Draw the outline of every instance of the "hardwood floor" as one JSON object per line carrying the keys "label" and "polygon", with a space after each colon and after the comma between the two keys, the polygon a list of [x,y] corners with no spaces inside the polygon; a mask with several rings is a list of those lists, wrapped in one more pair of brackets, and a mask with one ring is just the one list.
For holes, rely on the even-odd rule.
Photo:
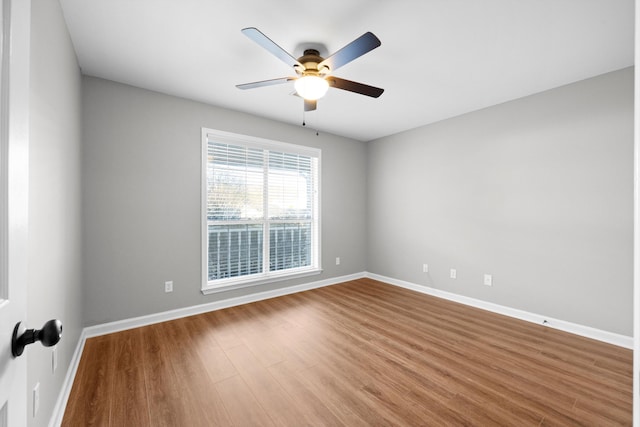
{"label": "hardwood floor", "polygon": [[366,279],[355,281],[99,337],[87,340],[63,420],[63,426],[268,426],[473,425],[481,426],[632,425],[632,351]]}

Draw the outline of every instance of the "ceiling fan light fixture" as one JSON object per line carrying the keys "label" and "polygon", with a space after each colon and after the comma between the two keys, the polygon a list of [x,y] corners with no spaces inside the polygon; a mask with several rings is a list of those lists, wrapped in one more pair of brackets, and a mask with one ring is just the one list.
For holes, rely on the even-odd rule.
{"label": "ceiling fan light fixture", "polygon": [[305,99],[313,101],[322,98],[326,93],[329,87],[329,83],[323,78],[313,75],[307,75],[297,79],[294,84],[295,89],[298,94]]}

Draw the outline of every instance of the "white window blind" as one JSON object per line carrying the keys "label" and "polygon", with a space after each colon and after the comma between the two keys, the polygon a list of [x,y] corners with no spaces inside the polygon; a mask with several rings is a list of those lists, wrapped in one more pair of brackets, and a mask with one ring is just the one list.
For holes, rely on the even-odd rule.
{"label": "white window blind", "polygon": [[319,150],[208,130],[203,136],[205,160],[204,197],[205,232],[203,250],[205,256],[203,260],[206,264],[203,291],[257,283],[299,274],[319,271]]}

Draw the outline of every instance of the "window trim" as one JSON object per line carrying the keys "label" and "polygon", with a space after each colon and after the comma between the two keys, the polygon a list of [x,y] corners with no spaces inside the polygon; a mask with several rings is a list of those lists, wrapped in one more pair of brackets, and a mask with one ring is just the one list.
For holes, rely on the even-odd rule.
{"label": "window trim", "polygon": [[[285,280],[316,275],[322,273],[321,239],[321,149],[233,133],[202,127],[201,156],[201,208],[200,212],[201,220],[201,292],[205,295]],[[219,141],[225,143],[247,146],[268,150],[299,154],[312,157],[317,159],[317,206],[313,206],[316,217],[314,259],[316,265],[305,267],[251,275],[217,280],[217,285],[211,285],[208,279],[208,233],[207,210],[207,176],[208,144],[210,136]]]}

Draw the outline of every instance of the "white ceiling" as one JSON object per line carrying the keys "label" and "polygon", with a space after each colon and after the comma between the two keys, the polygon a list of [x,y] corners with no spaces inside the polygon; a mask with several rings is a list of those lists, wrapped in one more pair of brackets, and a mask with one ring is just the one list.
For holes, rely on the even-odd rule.
{"label": "white ceiling", "polygon": [[318,110],[306,114],[307,126],[347,137],[367,141],[633,65],[634,61],[634,0],[336,0],[60,0],[83,73],[297,125],[303,122],[302,99],[290,95],[294,85],[288,84],[241,91],[235,84],[295,75],[289,67],[239,32],[243,27],[256,27],[297,58],[305,47],[323,45],[325,57],[369,30],[381,40],[383,45],[334,72],[336,76],[384,88],[385,92],[378,100],[333,88],[318,104]]}

